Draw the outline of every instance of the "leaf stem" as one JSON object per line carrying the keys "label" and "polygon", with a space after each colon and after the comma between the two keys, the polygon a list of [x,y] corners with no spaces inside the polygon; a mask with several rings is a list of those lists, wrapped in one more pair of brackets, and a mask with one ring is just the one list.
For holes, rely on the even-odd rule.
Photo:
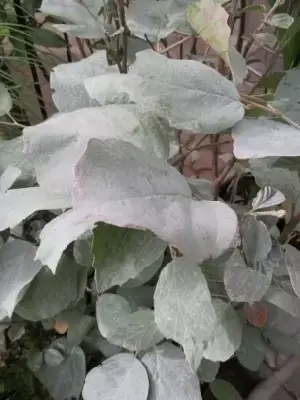
{"label": "leaf stem", "polygon": [[124,0],[117,0],[117,6],[120,25],[121,29],[123,26],[122,39],[122,46],[123,50],[122,61],[122,72],[127,74],[128,70],[127,61],[128,55],[127,57],[128,49],[128,45],[127,41],[128,29],[126,24],[125,9]]}
{"label": "leaf stem", "polygon": [[180,40],[178,42],[174,43],[171,45],[161,50],[160,49],[160,54],[164,54],[186,42],[190,39],[190,36],[186,36],[184,37]]}

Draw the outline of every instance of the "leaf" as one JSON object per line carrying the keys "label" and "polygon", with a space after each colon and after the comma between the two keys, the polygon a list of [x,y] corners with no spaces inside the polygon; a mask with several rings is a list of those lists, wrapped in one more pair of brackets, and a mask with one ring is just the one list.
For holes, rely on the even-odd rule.
{"label": "leaf", "polygon": [[272,248],[272,242],[270,234],[268,229],[265,224],[261,221],[256,220],[254,217],[249,216],[244,219],[241,224],[241,230],[243,250],[247,260],[250,266],[255,265],[255,263],[262,261],[266,259]]}
{"label": "leaf", "polygon": [[277,38],[276,36],[272,34],[267,32],[262,32],[264,33],[254,33],[253,35],[254,39],[258,42],[259,45],[267,47],[273,49],[275,46],[277,42]]}
{"label": "leaf", "polygon": [[83,341],[86,347],[91,349],[91,351],[99,351],[107,358],[111,357],[119,353],[124,350],[119,346],[116,346],[111,343],[102,336],[99,331],[98,327],[94,327],[84,338]]}
{"label": "leaf", "polygon": [[229,65],[233,76],[233,80],[236,85],[241,84],[242,84],[248,73],[247,65],[246,61],[242,55],[236,49],[234,45],[230,42],[229,44],[228,53]]}
{"label": "leaf", "polygon": [[141,360],[147,369],[150,382],[150,391],[148,400],[164,400],[168,398],[175,400],[201,400],[201,396],[198,379],[196,375],[191,369],[184,356],[183,352],[176,346],[170,343],[163,343],[145,354]]}
{"label": "leaf", "polygon": [[135,100],[143,110],[151,110],[169,121],[170,126],[179,129],[184,129],[194,133],[204,132],[209,133],[217,133],[230,127],[243,118],[245,110],[239,100],[239,96],[235,85],[222,76],[215,70],[197,61],[191,60],[178,60],[170,59],[151,50],[145,50],[137,54],[136,61],[129,70],[128,86],[127,93],[132,94],[132,88],[130,84],[132,80],[131,74],[140,76],[144,79],[140,85],[140,93],[136,94]]}
{"label": "leaf", "polygon": [[[103,74],[107,71],[108,65],[105,50],[94,53],[90,56],[79,61],[65,64],[60,64],[53,68],[50,79],[51,90],[55,92],[51,95],[57,109],[61,112],[68,112],[80,109],[86,107],[96,106],[97,102],[91,100],[86,91],[84,84],[86,78]],[[48,120],[51,121],[55,116]]]}
{"label": "leaf", "polygon": [[17,306],[15,312],[23,318],[32,321],[38,321],[44,319],[53,317],[61,311],[69,306],[73,301],[77,300],[78,296],[82,297],[86,286],[87,269],[79,266],[67,257],[65,255],[58,266],[55,274],[45,266],[41,270],[35,277],[29,286],[24,296]]}
{"label": "leaf", "polygon": [[286,243],[283,247],[285,251],[285,260],[287,269],[291,282],[293,288],[297,296],[300,297],[300,252],[294,247]]}
{"label": "leaf", "polygon": [[275,305],[289,314],[295,317],[299,318],[300,316],[300,300],[299,298],[288,293],[277,287],[272,285],[267,292],[264,297],[264,300],[270,303]]}
{"label": "leaf", "polygon": [[74,242],[73,248],[73,252],[74,258],[76,262],[77,263],[81,265],[89,267],[93,265],[93,258],[92,247],[93,237],[91,232],[86,232],[88,233],[84,235]]}
{"label": "leaf", "polygon": [[[97,17],[101,8],[104,5],[103,0],[99,1],[95,0],[85,0],[85,3],[74,0],[64,0],[63,2],[59,0],[43,0],[40,9],[42,13],[57,16],[74,23],[74,30],[78,25],[81,30],[81,32],[80,36],[93,39],[99,39],[103,37],[105,33],[103,29],[103,20],[101,17]],[[73,33],[76,37],[80,32],[71,30],[66,33]],[[59,29],[63,27],[63,25],[59,25]]]}
{"label": "leaf", "polygon": [[6,168],[6,169],[2,174],[0,177],[0,192],[6,192],[15,182],[22,174],[22,172],[18,167],[12,166],[10,166]]}
{"label": "leaf", "polygon": [[109,26],[105,22],[101,14],[90,26],[85,23],[75,24],[53,24],[52,26],[59,31],[74,37],[89,39],[102,39],[105,37],[106,29]]}
{"label": "leaf", "polygon": [[208,341],[207,346],[203,351],[203,357],[212,361],[225,361],[232,357],[235,352],[239,347],[241,343],[242,330],[239,318],[237,314],[232,306],[219,299],[213,299],[212,303],[216,313],[218,321],[217,327],[213,330],[212,335]]}
{"label": "leaf", "polygon": [[164,256],[162,256],[152,264],[149,266],[143,269],[143,270],[137,277],[133,279],[129,279],[123,286],[123,288],[134,288],[142,285],[147,282],[155,276],[161,267],[163,262]]}
{"label": "leaf", "polygon": [[121,346],[131,351],[137,351],[144,350],[155,345],[163,339],[163,335],[159,331],[154,320],[154,312],[149,309],[138,310],[134,308],[132,308],[127,300],[118,295],[110,294],[104,294],[99,297],[96,306],[96,313],[98,326],[101,334],[113,344]]}
{"label": "leaf", "polygon": [[31,187],[33,188],[17,189],[12,189],[0,194],[0,207],[1,211],[0,222],[0,231],[4,230],[8,228],[13,228],[30,215],[39,210],[51,210],[71,207],[71,199],[69,195],[65,194],[54,194],[46,191],[39,187]]}
{"label": "leaf", "polygon": [[70,242],[76,239],[86,231],[92,228],[95,223],[101,221],[123,227],[133,227],[137,229],[148,229],[164,241],[178,248],[181,253],[198,262],[202,262],[206,258],[216,257],[224,252],[233,243],[237,229],[237,218],[234,212],[226,205],[220,202],[202,201],[198,202],[190,198],[191,192],[185,178],[163,160],[148,154],[131,144],[118,140],[107,140],[103,141],[91,140],[88,145],[87,150],[75,169],[76,181],[73,193],[73,200],[74,210],[64,214],[53,220],[41,231],[41,243],[36,256],[53,269],[62,252]]}
{"label": "leaf", "polygon": [[238,159],[259,158],[274,156],[298,156],[300,153],[300,139],[299,130],[291,126],[275,121],[269,119],[261,118],[260,119],[248,118],[238,123],[233,127],[232,132],[234,143],[234,154]]}
{"label": "leaf", "polygon": [[299,124],[300,123],[300,119],[299,115],[300,111],[300,69],[293,69],[288,71],[283,77],[279,83],[276,90],[274,95],[276,100],[287,99],[288,101],[288,109],[284,113],[285,117],[289,118],[293,121]]}
{"label": "leaf", "polygon": [[187,180],[194,196],[198,199],[205,200],[213,200],[213,185],[211,181],[204,179],[192,178],[188,178]]}
{"label": "leaf", "polygon": [[264,186],[263,188],[259,190],[259,191],[255,197],[252,201],[252,211],[253,211],[264,208],[273,207],[282,203],[286,200],[284,194],[274,188],[270,186]]}
{"label": "leaf", "polygon": [[208,340],[212,335],[217,323],[217,318],[216,313],[211,301],[211,297],[206,280],[199,266],[193,264],[182,258],[178,258],[169,263],[161,272],[156,288],[154,298],[155,320],[159,329],[165,337],[174,340],[183,346],[188,340],[200,345],[202,342]]}
{"label": "leaf", "polygon": [[227,23],[228,17],[229,15],[221,5],[213,0],[201,0],[200,2],[188,4],[186,11],[186,16],[187,20],[198,35],[230,66],[229,56],[228,54],[229,48],[230,28]]}
{"label": "leaf", "polygon": [[149,267],[163,255],[167,244],[158,238],[150,232],[117,227],[105,224],[101,224],[94,230],[93,251],[95,258],[95,278],[97,282],[97,290],[101,293],[116,285],[120,286],[127,282],[129,279],[133,279],[139,276],[145,268]]}
{"label": "leaf", "polygon": [[132,354],[123,353],[114,356],[104,361],[102,365],[92,369],[87,375],[85,381],[82,394],[83,400],[128,400],[126,399],[148,400],[149,383],[146,370],[140,361]]}
{"label": "leaf", "polygon": [[280,354],[284,355],[288,357],[294,356],[296,355],[300,356],[300,338],[299,333],[291,334],[285,334],[273,328],[268,328],[263,331],[264,336],[270,343],[271,348]]}
{"label": "leaf", "polygon": [[246,304],[245,304],[244,308],[246,317],[248,322],[252,325],[259,328],[264,326],[266,324],[268,317],[268,310],[265,304],[263,303],[253,303],[252,305]]}
{"label": "leaf", "polygon": [[12,108],[13,104],[12,99],[10,95],[8,90],[4,84],[0,82],[0,117],[1,117],[9,113]]}
{"label": "leaf", "polygon": [[57,321],[64,321],[65,325],[67,325],[67,337],[70,344],[75,345],[79,345],[87,334],[89,333],[96,324],[96,318],[85,314],[77,308],[73,308],[64,310],[54,317],[56,321],[56,327],[57,325]]}
{"label": "leaf", "polygon": [[17,304],[25,294],[26,287],[34,278],[38,274],[42,267],[42,264],[38,261],[34,260],[36,251],[36,247],[33,245],[27,242],[19,240],[16,240],[6,243],[0,247],[0,280],[1,284],[0,289],[0,309],[3,309],[10,318],[14,309]]}
{"label": "leaf", "polygon": [[32,163],[36,171],[37,179],[40,186],[52,192],[68,192],[72,191],[74,178],[73,169],[84,152],[88,142],[92,138],[104,139],[117,138],[132,143],[146,151],[157,156],[167,158],[169,153],[169,141],[166,124],[151,114],[138,112],[136,106],[130,105],[125,106],[111,105],[110,106],[87,108],[64,114],[59,114],[42,123],[32,127],[28,127],[24,129],[25,152],[28,160]]}
{"label": "leaf", "polygon": [[258,371],[260,367],[264,360],[265,350],[267,346],[263,339],[261,334],[261,330],[251,326],[245,325],[243,330],[242,341],[241,345],[237,351],[236,356],[241,365],[251,371]]}
{"label": "leaf", "polygon": [[272,17],[267,20],[267,23],[270,25],[278,27],[283,29],[287,29],[293,24],[294,20],[295,19],[291,16],[287,14],[283,13],[278,13],[273,15],[272,16]]}
{"label": "leaf", "polygon": [[121,287],[117,289],[117,294],[127,300],[129,304],[132,309],[136,309],[141,307],[144,308],[153,308],[155,286],[144,285],[140,286],[131,288]]}
{"label": "leaf", "polygon": [[264,274],[251,268],[247,267],[239,251],[235,250],[227,263],[224,275],[224,284],[229,297],[232,301],[247,302],[251,303],[255,301],[259,301],[264,295],[270,286],[272,275],[270,274]]}
{"label": "leaf", "polygon": [[58,348],[62,348],[69,353],[67,353],[64,360],[57,365],[51,366],[44,363],[36,371],[31,365],[31,369],[40,381],[47,389],[54,400],[63,400],[72,398],[77,399],[79,398],[83,385],[86,372],[85,357],[83,352],[80,347],[74,347],[71,349],[66,349],[65,339],[60,339],[52,344],[52,347],[59,344]]}
{"label": "leaf", "polygon": [[217,375],[219,370],[220,364],[219,362],[214,362],[203,358],[201,362],[200,366],[197,371],[197,373],[198,377],[201,382],[213,382],[215,379]]}
{"label": "leaf", "polygon": [[230,382],[220,379],[216,379],[215,381],[210,384],[210,389],[213,394],[217,400],[243,400],[239,393],[238,393],[234,387]]}
{"label": "leaf", "polygon": [[39,28],[31,27],[26,33],[26,34],[33,42],[36,45],[47,47],[54,48],[66,47],[68,44],[65,39],[60,36],[54,32],[48,29],[37,27]]}

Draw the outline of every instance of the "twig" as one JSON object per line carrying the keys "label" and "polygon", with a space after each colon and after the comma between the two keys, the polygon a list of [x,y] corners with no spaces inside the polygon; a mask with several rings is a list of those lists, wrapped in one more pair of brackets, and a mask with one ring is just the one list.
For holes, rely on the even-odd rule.
{"label": "twig", "polygon": [[128,72],[127,61],[127,49],[128,45],[127,41],[128,29],[126,24],[125,11],[124,0],[117,0],[117,5],[119,20],[121,29],[123,26],[122,39],[122,46],[123,50],[122,59],[122,70],[123,74]]}
{"label": "twig", "polygon": [[233,32],[235,24],[236,18],[236,13],[239,1],[240,0],[232,0],[231,5],[231,12],[229,16],[228,23],[229,26],[231,30],[231,34]]}
{"label": "twig", "polygon": [[198,150],[203,142],[204,141],[206,140],[209,135],[204,135],[199,141],[199,142],[190,148],[189,148],[185,154],[181,154],[176,158],[172,164],[174,166],[178,165],[179,163],[191,153],[195,150]]}
{"label": "twig", "polygon": [[80,38],[76,37],[76,43],[80,51],[82,58],[87,58],[87,55],[85,51],[84,46]]}
{"label": "twig", "polygon": [[177,42],[172,44],[172,45],[169,46],[164,49],[160,50],[160,53],[163,54],[164,54],[180,45],[184,43],[190,39],[190,36],[187,36],[183,38]]}
{"label": "twig", "polygon": [[[216,144],[218,143],[219,139],[219,134],[215,134],[217,135],[212,135],[210,138],[211,145],[213,146],[212,149],[212,177],[214,182],[217,180],[218,176],[218,149]],[[218,197],[215,192],[214,195],[214,200],[217,200]]]}
{"label": "twig", "polygon": [[149,39],[147,35],[148,34],[144,34],[144,36],[148,44],[151,46],[152,50],[156,51],[155,50],[155,49],[153,45]]}
{"label": "twig", "polygon": [[64,38],[67,44],[66,48],[66,52],[67,60],[69,63],[72,63],[72,57],[70,49],[70,45],[69,41],[68,36],[65,32],[64,34]]}
{"label": "twig", "polygon": [[226,164],[222,172],[219,176],[213,183],[213,187],[214,199],[217,200],[219,196],[219,194],[220,188],[224,180],[225,180],[229,173],[232,169],[234,165],[236,160],[234,156],[226,163]]}
{"label": "twig", "polygon": [[[239,28],[237,36],[238,36],[236,46],[237,51],[240,53],[242,53],[243,43],[243,37],[245,32],[246,20],[246,13],[243,12],[239,20]],[[242,0],[240,1],[241,7],[242,9],[246,7],[246,0]]]}

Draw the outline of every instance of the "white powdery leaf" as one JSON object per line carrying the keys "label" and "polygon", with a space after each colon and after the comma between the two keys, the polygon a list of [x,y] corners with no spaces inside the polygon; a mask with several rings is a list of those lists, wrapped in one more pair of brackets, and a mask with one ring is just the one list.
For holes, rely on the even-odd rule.
{"label": "white powdery leaf", "polygon": [[300,71],[297,67],[296,69],[289,70],[284,76],[279,83],[276,89],[274,96],[275,100],[288,100],[287,110],[285,110],[284,115],[289,118],[293,121],[299,124],[300,122]]}
{"label": "white powdery leaf", "polygon": [[120,140],[107,140],[103,141],[91,140],[85,153],[75,168],[75,184],[73,192],[73,211],[50,222],[41,233],[41,243],[36,256],[52,269],[60,257],[59,253],[73,240],[100,221],[121,227],[132,227],[138,229],[147,229],[154,233],[161,239],[177,248],[190,259],[197,262],[201,262],[207,258],[214,258],[223,253],[234,241],[237,230],[237,216],[225,203],[209,201],[196,201],[191,198],[191,191],[187,182],[181,174],[164,160],[148,154],[131,144]]}
{"label": "white powdery leaf", "polygon": [[286,312],[294,317],[299,318],[300,318],[300,299],[297,297],[288,293],[281,289],[277,287],[272,285],[269,289],[264,297],[264,300],[275,305]]}
{"label": "white powdery leaf", "polygon": [[87,374],[82,393],[83,400],[148,400],[149,382],[146,370],[140,361],[132,354],[120,353],[104,361],[101,366],[95,367]]}
{"label": "white powdery leaf", "polygon": [[192,264],[183,258],[178,258],[169,263],[161,272],[155,291],[154,298],[155,320],[160,330],[165,336],[183,345],[187,343],[191,344],[192,340],[197,345],[210,338],[217,324],[217,317],[211,301],[211,297],[206,280],[200,268],[197,264]]}
{"label": "white powdery leaf", "polygon": [[272,248],[272,242],[270,234],[268,229],[264,223],[251,216],[244,218],[244,220],[240,223],[243,248],[244,253],[250,265],[254,263],[262,261],[266,259]]}
{"label": "white powdery leaf", "polygon": [[42,265],[40,261],[35,261],[34,259],[36,251],[36,247],[33,245],[27,242],[19,240],[15,240],[5,244],[0,249],[0,309],[4,309],[10,318],[16,305],[21,299],[24,294],[25,294],[24,289],[33,279],[41,269]]}
{"label": "white powdery leaf", "polygon": [[40,186],[52,192],[59,192],[68,193],[72,191],[74,174],[73,169],[84,152],[88,142],[91,138],[106,139],[116,138],[130,142],[144,150],[159,157],[167,158],[169,153],[169,140],[170,130],[165,122],[149,113],[141,114],[134,105],[111,105],[100,108],[96,107],[77,110],[69,113],[59,114],[37,125],[24,129],[24,150],[28,159],[35,168],[38,182]]}
{"label": "white powdery leaf", "polygon": [[0,192],[6,192],[15,182],[22,174],[22,172],[18,167],[12,166],[8,166],[10,167],[7,167],[0,177]]}
{"label": "white powdery leaf", "polygon": [[140,51],[136,56],[136,60],[129,70],[128,85],[128,92],[132,93],[130,74],[142,76],[143,80],[140,85],[140,93],[136,93],[136,101],[143,110],[152,110],[168,120],[170,125],[177,129],[184,129],[196,133],[202,132],[211,133],[216,133],[231,127],[244,117],[244,108],[239,99],[239,95],[235,85],[212,68],[193,60],[178,60],[170,59],[152,50]]}
{"label": "white powdery leaf", "polygon": [[145,354],[141,360],[147,369],[150,382],[150,391],[148,400],[165,400],[169,398],[173,400],[201,400],[201,395],[198,378],[192,370],[186,360],[183,352],[176,346],[170,343],[163,343]]}
{"label": "white powdery leaf", "polygon": [[238,315],[232,306],[219,299],[213,299],[212,302],[214,308],[218,319],[218,326],[214,329],[212,337],[208,341],[207,347],[203,351],[203,357],[215,362],[220,361],[224,362],[225,361],[232,357],[235,352],[240,346],[241,343],[242,329]]}
{"label": "white powdery leaf", "polygon": [[219,370],[220,364],[219,362],[214,362],[203,358],[199,367],[197,373],[198,376],[200,381],[205,382],[210,382],[214,381],[216,377]]}
{"label": "white powdery leaf", "polygon": [[286,266],[291,282],[293,288],[297,296],[300,297],[300,254],[299,250],[292,246],[286,243],[283,247],[285,251],[285,260]]}
{"label": "white powdery leaf", "polygon": [[266,186],[259,190],[259,191],[255,197],[252,201],[252,209],[253,211],[258,210],[262,208],[266,208],[275,206],[284,202],[285,200],[285,195],[278,190],[270,186]]}
{"label": "white powdery leaf", "polygon": [[87,107],[96,106],[98,103],[90,98],[85,88],[84,83],[86,78],[104,74],[109,68],[106,56],[106,51],[102,50],[94,53],[90,56],[79,61],[65,64],[60,64],[53,69],[51,73],[50,80],[51,89],[55,92],[52,95],[55,105],[60,112],[68,112]]}
{"label": "white powdery leaf", "polygon": [[300,156],[300,130],[284,123],[263,118],[258,119],[248,118],[237,123],[232,129],[232,134],[234,141],[234,154],[238,159],[259,158],[274,156]]}
{"label": "white powdery leaf", "polygon": [[272,277],[272,273],[265,274],[246,266],[245,262],[242,257],[239,250],[235,250],[227,263],[224,274],[224,284],[229,297],[232,301],[247,302],[251,303],[255,301],[259,301],[267,291],[270,285]]}
{"label": "white powdery leaf", "polygon": [[0,231],[8,228],[12,228],[19,224],[23,220],[33,213],[40,210],[50,210],[67,208],[71,206],[71,196],[64,194],[54,194],[46,191],[39,187],[31,187],[33,188],[16,189],[12,189],[0,194],[0,207],[1,211],[0,222]]}
{"label": "white powdery leaf", "polygon": [[61,32],[65,33],[71,36],[89,39],[100,39],[105,37],[106,25],[102,15],[97,17],[97,21],[95,20],[93,24],[89,26],[90,25],[84,24],[52,24],[52,26]]}
{"label": "white powdery leaf", "polygon": [[13,102],[8,90],[5,85],[1,82],[0,83],[0,117],[1,117],[9,113],[13,105]]}
{"label": "white powdery leaf", "polygon": [[116,345],[121,346],[131,351],[139,351],[152,347],[163,339],[164,337],[159,331],[155,323],[153,310],[149,309],[138,310],[131,307],[128,301],[119,295],[111,294],[102,294],[99,298],[96,304],[96,312],[98,327],[101,334],[113,344]]}
{"label": "white powdery leaf", "polygon": [[162,257],[167,245],[155,235],[148,231],[142,231],[131,229],[126,229],[104,224],[100,224],[94,231],[93,250],[95,258],[94,266],[95,268],[95,278],[97,282],[97,291],[101,293],[116,285],[121,286],[130,279],[136,278],[142,273],[144,269],[150,266]]}

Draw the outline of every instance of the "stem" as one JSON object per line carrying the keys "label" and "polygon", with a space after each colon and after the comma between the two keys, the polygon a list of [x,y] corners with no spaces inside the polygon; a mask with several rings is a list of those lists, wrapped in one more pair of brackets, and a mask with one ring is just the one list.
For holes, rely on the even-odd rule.
{"label": "stem", "polygon": [[80,51],[82,58],[86,58],[87,56],[87,55],[84,48],[83,44],[80,38],[76,37],[76,43]]}
{"label": "stem", "polygon": [[195,150],[198,150],[201,146],[201,145],[206,139],[209,135],[204,135],[199,141],[198,143],[187,150],[187,153],[183,154],[180,154],[176,160],[171,165],[175,167],[177,165],[192,152]]}
{"label": "stem", "polygon": [[219,196],[219,194],[220,188],[224,180],[225,180],[229,173],[232,169],[234,165],[236,160],[234,156],[226,163],[226,164],[222,172],[219,176],[213,183],[213,187],[214,199],[217,200]]}
{"label": "stem", "polygon": [[[218,176],[218,149],[217,145],[219,140],[219,134],[215,134],[217,135],[212,135],[210,139],[212,147],[212,174],[213,182],[215,182],[217,180]],[[217,200],[218,196],[218,192],[214,192],[214,200]]]}
{"label": "stem", "polygon": [[[240,16],[238,36],[237,42],[236,44],[236,48],[238,52],[242,53],[243,43],[243,37],[245,32],[246,20],[246,14],[244,13]],[[241,0],[241,7],[242,9],[246,7],[246,0]]]}
{"label": "stem", "polygon": [[67,62],[68,61],[70,64],[72,61],[72,56],[71,54],[69,41],[68,36],[65,32],[64,34],[64,38],[67,44],[66,49]]}
{"label": "stem", "polygon": [[128,53],[127,49],[128,45],[127,40],[128,29],[126,24],[124,0],[117,0],[117,4],[118,14],[121,28],[123,26],[122,41],[123,54],[122,61],[122,72],[127,74],[128,70],[127,63],[128,65],[127,57],[128,59],[127,53]]}
{"label": "stem", "polygon": [[180,45],[184,43],[190,39],[190,36],[187,36],[183,38],[177,42],[172,44],[172,45],[169,46],[164,49],[163,49],[159,52],[162,54],[164,54]]}

